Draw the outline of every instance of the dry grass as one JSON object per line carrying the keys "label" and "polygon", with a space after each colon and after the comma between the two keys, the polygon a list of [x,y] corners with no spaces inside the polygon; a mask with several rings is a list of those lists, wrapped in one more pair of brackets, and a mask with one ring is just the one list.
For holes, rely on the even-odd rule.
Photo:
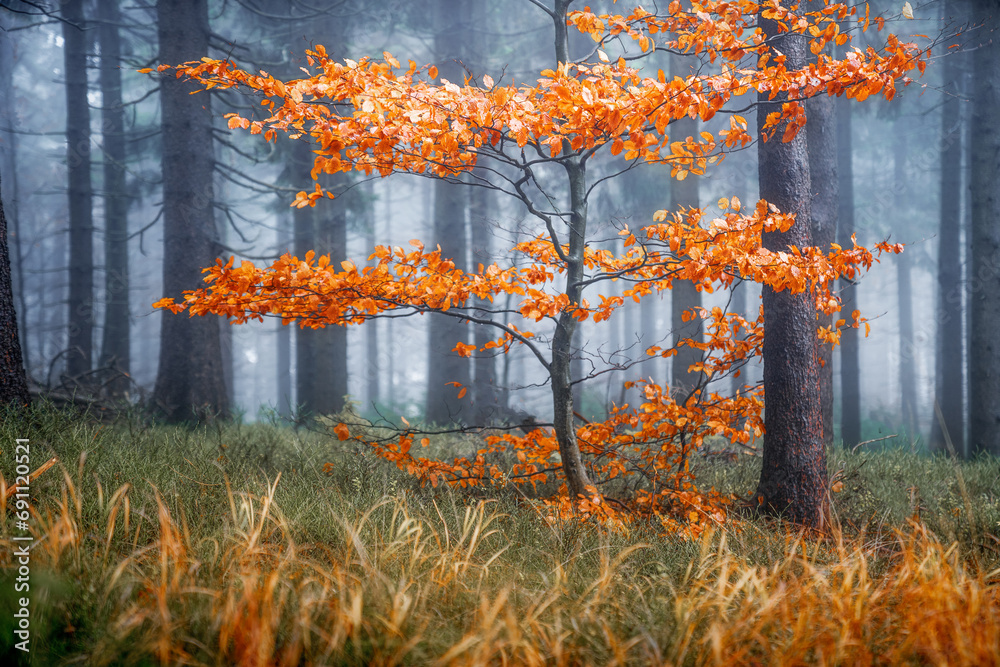
{"label": "dry grass", "polygon": [[[35,497],[32,600],[35,664],[352,665],[550,665],[679,664],[736,665],[1000,664],[1000,563],[939,539],[922,524],[815,541],[753,522],[738,532],[708,534],[697,542],[648,534],[610,535],[573,524],[549,526],[528,503],[476,500],[447,492],[434,495],[420,493],[363,457],[346,457],[334,489],[289,463],[287,472],[268,470],[257,462],[253,475],[229,462],[197,462],[177,439],[175,457],[192,463],[182,472],[153,469],[125,480],[119,467],[136,458],[108,447],[122,444],[121,434],[63,425],[67,435],[59,457],[73,465],[50,471]],[[0,530],[0,563],[10,573],[12,544],[9,520]],[[14,587],[6,573],[0,582],[0,598],[8,600]],[[71,442],[91,453],[71,459]],[[167,437],[150,431],[132,439]],[[376,493],[401,484],[392,496]],[[231,452],[237,436],[225,434]]]}

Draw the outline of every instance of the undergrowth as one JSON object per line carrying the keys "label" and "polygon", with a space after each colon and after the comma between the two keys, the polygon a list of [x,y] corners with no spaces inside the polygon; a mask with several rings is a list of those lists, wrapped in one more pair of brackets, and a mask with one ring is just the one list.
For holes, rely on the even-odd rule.
{"label": "undergrowth", "polygon": [[[607,532],[582,523],[545,521],[538,505],[526,496],[421,488],[389,464],[325,433],[272,425],[216,424],[192,428],[152,426],[136,414],[104,425],[42,407],[23,418],[5,417],[0,426],[0,473],[11,482],[15,438],[30,437],[33,469],[55,454],[61,462],[32,482],[31,654],[34,664],[143,665],[595,664],[922,664],[997,665],[1000,643],[1000,463],[989,458],[963,463],[899,452],[830,454],[830,474],[841,490],[832,496],[838,525],[825,539],[803,536],[772,520],[732,517],[724,530],[707,531],[698,541],[634,525],[629,531]],[[699,484],[744,497],[755,485],[758,461],[695,458]],[[12,508],[5,507],[0,533],[0,599],[5,610],[16,605]],[[16,658],[11,614],[0,615],[0,654]]]}

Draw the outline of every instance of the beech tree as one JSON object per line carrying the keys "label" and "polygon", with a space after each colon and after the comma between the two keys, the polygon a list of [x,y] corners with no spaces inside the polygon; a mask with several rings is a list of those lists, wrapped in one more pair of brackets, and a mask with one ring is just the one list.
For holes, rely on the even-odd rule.
{"label": "beech tree", "polygon": [[[769,403],[765,463],[780,467],[759,486],[760,505],[814,526],[822,522],[825,497],[814,493],[824,480],[813,459],[788,446],[789,427],[820,425],[800,418],[786,391],[815,376],[817,341],[836,342],[844,319],[820,328],[815,312],[836,313],[840,304],[829,283],[869,267],[877,255],[861,246],[819,248],[808,245],[808,220],[795,220],[808,206],[808,163],[795,142],[805,123],[804,100],[816,95],[843,95],[860,100],[876,94],[892,99],[898,81],[926,64],[925,52],[890,35],[883,50],[851,51],[842,61],[824,57],[806,66],[803,51],[849,40],[838,24],[856,11],[841,4],[801,13],[774,3],[706,2],[687,10],[676,0],[660,15],[637,8],[627,16],[568,10],[572,0],[556,0],[552,9],[533,1],[553,19],[556,63],[533,84],[505,84],[486,74],[463,82],[440,79],[436,66],[403,68],[392,55],[336,62],[319,45],[308,51],[309,75],[289,82],[240,69],[226,59],[159,66],[208,87],[238,87],[260,96],[261,117],[229,114],[229,124],[275,142],[279,132],[314,143],[314,176],[358,169],[368,174],[416,173],[460,183],[471,175],[475,184],[514,196],[539,223],[539,234],[510,249],[530,262],[521,268],[503,261],[465,272],[441,252],[413,239],[411,249],[375,246],[366,268],[348,260],[333,266],[328,257],[286,255],[267,267],[220,260],[205,270],[207,287],[188,291],[179,303],[167,297],[154,305],[193,315],[220,314],[237,324],[269,315],[305,327],[359,324],[380,316],[426,313],[492,326],[500,336],[482,347],[508,352],[515,345],[526,347],[548,375],[554,421],[524,434],[493,431],[475,456],[444,462],[411,454],[417,431],[406,427],[392,440],[376,439],[350,424],[338,424],[336,435],[368,442],[380,455],[432,484],[535,483],[553,478],[565,482],[553,507],[618,520],[643,514],[692,529],[723,518],[719,496],[694,492],[686,456],[712,433],[746,445],[763,434],[761,390],[726,398],[708,390],[707,379],[725,377],[734,365],[784,340],[796,350],[784,369],[771,365],[771,378],[805,373]],[[681,341],[704,352],[688,370],[704,377],[692,400],[676,401],[669,389],[650,381],[641,382],[642,406],[614,406],[606,421],[576,424],[571,369],[574,334],[581,321],[616,318],[623,306],[687,280],[706,291],[729,287],[736,277],[764,284],[775,326],[718,308],[700,310],[706,334],[704,341]],[[780,173],[760,185],[781,203],[807,207],[786,212],[764,199],[746,208],[737,196],[718,201],[718,217],[696,207],[656,211],[651,225],[622,231],[624,249],[617,254],[588,244],[588,203],[598,182],[587,170],[598,155],[611,154],[632,162],[666,163],[677,180],[703,173],[709,164],[753,141],[744,118],[734,112],[716,131],[678,137],[672,125],[685,116],[707,123],[732,100],[751,93],[769,103],[759,115],[759,128],[775,156],[793,151],[804,174]],[[641,51],[664,47],[701,60],[691,75],[644,77],[621,56],[614,61],[604,51],[609,43],[629,40]],[[644,478],[631,497],[609,504],[598,488],[612,479],[634,475]],[[596,61],[570,59],[568,25],[594,38]],[[305,207],[331,196],[317,181],[312,192],[300,192],[292,205]],[[593,304],[583,293],[611,281],[628,283],[622,294],[598,294]],[[519,298],[520,325],[505,320],[505,297]],[[517,463],[503,467],[488,457],[503,450],[515,452]],[[782,175],[797,185],[806,174],[806,189],[782,192]],[[678,349],[650,346],[646,355],[674,356]],[[456,340],[455,351],[469,355],[477,346]],[[875,252],[899,252],[902,247],[879,243]],[[882,20],[858,16],[862,30]]]}

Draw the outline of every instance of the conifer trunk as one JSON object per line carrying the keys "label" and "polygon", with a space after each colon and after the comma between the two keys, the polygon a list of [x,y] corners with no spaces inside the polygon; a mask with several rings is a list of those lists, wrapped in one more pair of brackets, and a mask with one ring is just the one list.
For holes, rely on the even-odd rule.
{"label": "conifer trunk", "polygon": [[1000,3],[992,2],[989,6],[993,15],[981,17],[987,21],[979,47],[973,54],[974,82],[971,130],[974,140],[971,145],[971,231],[970,322],[970,357],[969,386],[970,406],[969,455],[988,454],[1000,457],[1000,289],[996,286],[1000,279],[1000,131],[997,126],[997,116],[1000,109],[1000,39],[996,36],[1000,25]]}
{"label": "conifer trunk", "polygon": [[99,3],[100,15],[99,37],[101,46],[100,81],[102,96],[102,126],[104,186],[104,209],[105,299],[104,328],[99,367],[113,366],[115,373],[107,380],[106,389],[111,395],[119,396],[125,394],[130,388],[127,376],[130,371],[130,345],[128,223],[129,198],[126,190],[124,116],[122,97],[118,0],[106,0]]}
{"label": "conifer trunk", "polygon": [[[164,255],[163,262],[163,294],[179,299],[184,290],[192,290],[202,285],[202,268],[213,265],[219,252],[214,214],[212,116],[209,93],[191,95],[192,85],[169,75],[161,78]],[[195,318],[162,316],[159,365],[153,400],[162,416],[171,423],[229,416],[230,407],[224,380],[219,319],[212,317]],[[207,0],[157,0],[160,62],[181,63],[199,59],[207,54],[209,33]]]}
{"label": "conifer trunk", "polygon": [[[827,513],[827,479],[821,404],[816,313],[812,295],[808,292],[793,294],[764,286],[762,297],[765,324],[764,349],[765,432],[761,475],[756,494],[762,509],[803,525],[820,528],[824,525]],[[789,246],[804,247],[810,245],[810,175],[806,136],[802,131],[790,142],[782,142],[783,126],[769,140],[759,144],[759,178],[760,196],[783,212],[796,214],[796,222],[788,232],[766,232],[763,236],[763,246],[772,251],[787,251]],[[785,55],[789,70],[805,67],[808,42],[803,36],[780,33],[777,22],[760,16],[760,25],[776,49]],[[759,95],[758,124],[763,127],[767,114],[780,110],[783,95],[769,102],[767,93]]]}
{"label": "conifer trunk", "polygon": [[61,7],[64,44],[64,65],[66,97],[66,123],[69,217],[69,261],[68,338],[66,358],[66,375],[73,381],[79,381],[91,369],[93,350],[93,235],[91,166],[87,63],[87,39],[83,0],[66,0]]}

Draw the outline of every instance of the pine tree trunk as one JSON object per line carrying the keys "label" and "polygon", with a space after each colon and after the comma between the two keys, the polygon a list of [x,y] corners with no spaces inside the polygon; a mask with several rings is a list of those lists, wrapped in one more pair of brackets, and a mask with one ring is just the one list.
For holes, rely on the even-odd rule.
{"label": "pine tree trunk", "polygon": [[[690,373],[689,369],[691,365],[702,361],[702,350],[686,345],[678,346],[686,338],[700,343],[703,338],[703,320],[699,317],[692,317],[685,323],[683,314],[701,306],[701,295],[690,281],[675,281],[671,290],[671,319],[674,336],[673,345],[678,348],[676,355],[672,357],[671,376],[671,394],[679,400],[685,399],[702,379],[702,373]],[[683,181],[671,181],[672,205],[675,211],[682,207],[700,207],[699,178],[689,173]],[[670,124],[671,141],[680,141],[690,136],[698,137],[698,122],[686,116]],[[672,55],[670,65],[672,75],[684,78],[692,74],[689,57]]]}
{"label": "pine tree trunk", "polygon": [[[861,441],[859,329],[848,327],[842,331],[840,348],[841,362],[841,437],[844,448],[848,450]],[[838,178],[839,183],[838,242],[844,249],[853,247],[851,238],[855,231],[852,136],[852,120],[851,101],[844,99],[836,103],[837,131]],[[841,283],[842,311],[850,324],[851,313],[859,307],[856,284],[844,279]]]}
{"label": "pine tree trunk", "polygon": [[[496,330],[484,324],[473,324],[474,343],[478,350],[474,362],[474,395],[476,423],[482,424],[490,422],[494,415],[500,415],[500,410],[496,379],[496,356],[493,350],[484,350],[483,346],[496,336]],[[494,200],[489,190],[481,187],[474,187],[470,194],[470,209],[469,213],[472,248],[472,271],[478,272],[480,264],[486,268],[493,260],[491,249],[490,216]],[[484,300],[479,304],[484,308],[492,308],[492,303]],[[476,313],[486,319],[490,317],[489,312]]]}
{"label": "pine tree trunk", "polygon": [[974,81],[971,135],[975,139],[971,144],[971,239],[970,314],[969,385],[970,407],[969,456],[985,453],[1000,457],[1000,290],[997,286],[1000,275],[1000,130],[997,126],[997,116],[1000,109],[1000,40],[997,36],[1000,25],[1000,4],[994,2],[989,5],[993,15],[981,17],[988,22],[980,34],[980,46],[973,53]]}
{"label": "pine tree trunk", "polygon": [[62,4],[65,79],[67,116],[66,122],[69,216],[69,255],[68,348],[66,356],[66,374],[71,382],[85,381],[84,375],[91,369],[93,349],[93,234],[89,104],[87,98],[88,87],[87,68],[87,38],[83,0],[68,0]]}
{"label": "pine tree trunk", "polygon": [[21,314],[19,322],[19,332],[22,343],[23,360],[25,369],[31,369],[30,341],[27,336],[27,301],[25,295],[24,266],[21,242],[20,221],[18,209],[17,150],[17,135],[14,130],[18,124],[13,104],[15,97],[13,86],[13,73],[15,55],[12,34],[8,30],[9,21],[0,16],[0,172],[4,177],[1,198],[10,224],[10,261],[16,307]]}
{"label": "pine tree trunk", "polygon": [[[929,444],[932,451],[946,451],[946,433],[959,455],[964,451],[962,321],[961,213],[962,161],[960,97],[961,93],[962,57],[961,53],[952,53],[942,64],[943,69],[940,151],[940,227],[938,237],[938,270],[936,366],[936,403],[940,411],[940,418],[935,410]],[[946,18],[958,4],[949,0],[943,4]]]}
{"label": "pine tree trunk", "polygon": [[[803,525],[820,528],[825,524],[828,509],[826,464],[819,383],[818,345],[816,314],[812,295],[808,293],[777,292],[765,285],[762,296],[765,323],[764,356],[765,432],[761,475],[756,494],[762,509]],[[783,212],[796,214],[798,220],[788,232],[769,231],[763,235],[763,246],[773,251],[786,251],[791,244],[801,248],[810,245],[810,175],[806,137],[803,131],[791,142],[781,142],[783,127],[770,140],[759,144],[759,178],[760,196]],[[786,56],[786,66],[791,70],[806,66],[807,41],[803,36],[778,32],[777,22],[760,16],[760,25],[775,48]],[[782,96],[769,103],[767,93],[759,95],[758,122],[762,128],[767,114],[779,110]]]}
{"label": "pine tree trunk", "polygon": [[[296,328],[296,402],[302,416],[307,418],[338,413],[344,408],[344,399],[347,394],[347,332],[345,326],[334,325],[319,329]],[[294,210],[294,254],[301,259],[312,249],[318,257],[329,253],[331,266],[339,266],[346,258],[346,213],[344,200],[339,198],[321,205]],[[293,148],[294,187],[308,189],[311,182],[310,170],[313,164],[311,145],[300,139]],[[338,174],[326,187],[334,190],[343,185],[344,175]]]}
{"label": "pine tree trunk", "polygon": [[104,187],[105,310],[103,338],[99,366],[113,367],[114,371],[105,383],[106,391],[113,396],[120,396],[129,391],[130,349],[128,218],[129,198],[126,190],[124,116],[122,97],[118,0],[108,0],[99,3],[100,15],[99,39],[101,47],[100,70],[100,82],[102,95],[102,124]]}
{"label": "pine tree trunk", "polygon": [[8,246],[7,224],[2,201],[0,201],[0,405],[26,406],[29,402],[26,374],[22,361],[20,338],[18,330],[11,280],[10,260]]}
{"label": "pine tree trunk", "polygon": [[[472,416],[469,399],[457,399],[458,389],[446,383],[459,382],[463,387],[471,385],[471,361],[452,351],[457,342],[468,343],[469,325],[467,321],[446,315],[436,315],[428,320],[428,374],[425,418],[430,423],[443,424],[468,421]],[[441,247],[442,257],[451,259],[459,270],[467,270],[468,236],[466,232],[467,186],[438,180],[433,185],[434,200],[433,243]],[[440,78],[462,85],[465,74],[459,60],[462,56],[461,49],[468,26],[468,3],[463,0],[441,0],[438,4],[438,16],[435,26],[434,50]]]}
{"label": "pine tree trunk", "polygon": [[[164,247],[163,270],[164,295],[179,299],[183,291],[202,286],[202,269],[214,263],[219,251],[213,208],[213,184],[212,116],[209,94],[190,95],[191,85],[170,75],[161,78]],[[223,376],[222,352],[218,319],[210,317],[186,317],[162,315],[159,365],[153,400],[165,420],[175,422],[228,417],[230,408]],[[209,31],[207,0],[157,0],[160,61],[173,64],[197,60],[207,54]]]}
{"label": "pine tree trunk", "polygon": [[[379,402],[381,395],[381,389],[380,376],[381,370],[378,327],[380,321],[376,319],[368,322],[365,326],[366,392],[366,406],[373,407]],[[363,214],[365,229],[365,252],[371,252],[377,243],[375,206],[376,198],[373,182],[369,181],[364,185],[364,194],[366,201]]]}
{"label": "pine tree trunk", "polygon": [[[917,436],[917,430],[915,358],[911,269],[912,261],[912,250],[908,248],[901,254],[896,256],[897,281],[898,289],[899,347],[900,366],[899,371],[902,425],[911,440]],[[897,120],[894,129],[894,177],[897,211],[905,210],[909,194],[906,184],[908,180],[906,174],[907,146],[904,122]]]}

